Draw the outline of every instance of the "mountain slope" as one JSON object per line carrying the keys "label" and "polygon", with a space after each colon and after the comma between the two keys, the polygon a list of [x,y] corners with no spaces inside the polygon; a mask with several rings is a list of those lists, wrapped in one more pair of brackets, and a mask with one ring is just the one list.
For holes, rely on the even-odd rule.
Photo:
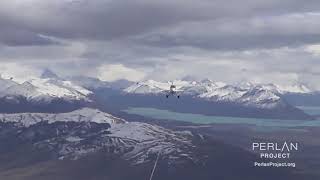
{"label": "mountain slope", "polygon": [[[127,81],[109,82],[100,81],[99,79],[84,77],[73,77],[68,80],[61,78],[52,72],[48,70],[43,73],[42,78],[34,78],[22,83],[15,82],[11,79],[0,79],[1,88],[0,89],[0,112],[14,113],[19,112],[68,112],[83,107],[96,107],[110,111],[120,111],[131,106],[150,107],[173,110],[178,110],[182,112],[204,113],[210,115],[236,116],[245,117],[279,118],[290,119],[310,119],[311,117],[287,103],[277,86],[273,85],[261,85],[247,84],[239,86],[229,85],[219,82],[214,82],[208,79],[200,81],[187,81],[179,80],[171,82],[177,86],[181,97],[180,105],[170,98],[164,101],[159,99],[168,91],[171,83],[167,83],[150,80],[133,84]],[[234,112],[229,112],[231,108]]]}
{"label": "mountain slope", "polygon": [[183,179],[190,180],[198,178],[208,180],[213,178],[230,180],[240,177],[250,180],[258,179],[268,179],[272,177],[278,177],[284,179],[300,178],[289,171],[269,169],[254,169],[252,163],[256,157],[245,151],[187,132],[172,131],[159,126],[136,122],[128,122],[97,110],[85,108],[74,112],[58,114],[34,113],[11,114],[11,115],[2,114],[0,125],[0,178],[8,180],[51,180],[55,179],[70,180],[93,179],[97,180],[108,179],[116,180],[129,179],[136,180],[149,178],[156,158],[159,153],[159,158],[154,179]]}
{"label": "mountain slope", "polygon": [[[174,83],[178,88],[181,92],[181,96],[186,95],[195,97],[210,101],[218,102],[233,103],[238,104],[243,106],[247,106],[256,108],[269,109],[276,108],[279,106],[284,106],[286,105],[282,98],[276,93],[272,90],[263,86],[251,86],[247,88],[239,87],[231,85],[227,85],[223,83],[216,83],[209,80],[197,82],[190,82],[186,81]],[[153,81],[149,80],[141,83],[138,83],[125,89],[125,92],[131,94],[160,94],[164,93],[168,90],[169,84]]]}
{"label": "mountain slope", "polygon": [[35,147],[40,148],[51,149],[59,159],[77,159],[86,155],[104,150],[117,154],[133,163],[145,163],[150,155],[160,153],[170,159],[187,159],[192,157],[192,134],[184,132],[174,132],[161,127],[139,122],[127,122],[124,120],[94,109],[84,108],[73,112],[56,114],[36,113],[0,114],[0,122],[6,124],[12,124],[15,128],[20,129],[15,132],[17,136],[26,141],[31,141]]}
{"label": "mountain slope", "polygon": [[[92,92],[82,87],[76,85],[69,81],[61,80],[52,78],[54,79],[45,78],[47,79],[36,78],[26,81],[22,83],[18,83],[10,79],[6,79],[0,78],[0,102],[1,112],[15,112],[36,111],[40,109],[42,110],[39,112],[62,111],[66,111],[75,109],[84,105],[91,102],[89,97],[92,93]],[[59,103],[62,106],[59,109]]]}
{"label": "mountain slope", "polygon": [[[180,112],[198,113],[202,114],[215,115],[245,117],[272,118],[285,119],[313,119],[308,115],[287,103],[282,94],[275,90],[273,85],[252,85],[245,87],[241,86],[229,85],[219,82],[215,82],[208,80],[198,81],[182,81],[172,82],[176,85],[181,98],[178,100],[175,98],[163,98],[167,92],[170,84],[150,80],[148,81],[140,82],[125,89],[123,98],[127,100],[122,100],[121,96],[117,97],[119,102],[126,103],[130,107],[149,107],[172,110]],[[115,102],[115,99],[108,99]]]}

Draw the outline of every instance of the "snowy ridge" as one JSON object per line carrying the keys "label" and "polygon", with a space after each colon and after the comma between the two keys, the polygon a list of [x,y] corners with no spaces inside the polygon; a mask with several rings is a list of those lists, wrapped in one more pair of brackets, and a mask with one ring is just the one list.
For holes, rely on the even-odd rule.
{"label": "snowy ridge", "polygon": [[[220,82],[214,82],[207,79],[199,82],[193,81],[177,81],[173,82],[181,92],[182,95],[186,95],[201,98],[205,100],[219,102],[236,103],[242,105],[251,107],[268,109],[273,108],[284,105],[277,89],[270,85],[255,85],[251,84],[246,86],[242,86],[228,85],[224,83]],[[138,83],[124,90],[126,93],[143,94],[154,94],[163,93],[167,91],[171,84],[158,82],[151,80],[139,83]]]}
{"label": "snowy ridge", "polygon": [[144,82],[139,82],[123,90],[128,93],[145,94],[149,93],[154,94],[160,93],[164,91],[169,90],[168,84],[167,83],[159,82],[153,80],[149,80]]}
{"label": "snowy ridge", "polygon": [[123,90],[128,93],[145,94],[150,93],[154,94],[161,93],[170,89],[170,85],[173,84],[177,87],[177,90],[181,90],[182,91],[186,94],[191,95],[196,94],[200,94],[208,91],[212,89],[220,87],[225,86],[225,84],[220,82],[213,82],[209,80],[205,80],[200,82],[193,81],[189,81],[177,80],[170,82],[160,82],[152,80],[148,80],[143,82],[139,82]]}
{"label": "snowy ridge", "polygon": [[272,91],[262,88],[257,87],[253,88],[248,91],[239,98],[239,102],[240,101],[248,106],[257,107],[267,109],[271,109],[275,107],[284,106],[286,105],[278,95]]}
{"label": "snowy ridge", "polygon": [[11,80],[3,79],[0,77],[0,92],[1,92],[10,87],[13,86],[17,85],[17,83]]}
{"label": "snowy ridge", "polygon": [[0,93],[0,98],[6,98],[23,97],[30,101],[36,101],[49,102],[56,98],[60,98],[68,101],[79,100],[89,101],[88,97],[92,92],[82,87],[75,85],[71,82],[62,80],[45,78],[45,79],[38,78],[34,78],[28,81],[21,83],[21,84],[10,79],[4,79],[0,78],[0,86],[1,84]]}
{"label": "snowy ridge", "polygon": [[160,152],[163,155],[169,155],[169,158],[173,158],[171,159],[182,157],[182,152],[189,154],[190,149],[194,148],[191,142],[192,134],[185,132],[176,132],[157,126],[144,123],[136,122],[129,122],[131,123],[118,124],[111,126],[110,131],[111,134],[109,135],[115,143],[122,143],[127,148],[132,147],[132,143],[135,144],[134,148],[129,152],[124,154],[125,159],[133,161],[135,164],[144,162],[150,154],[156,154]]}
{"label": "snowy ridge", "polygon": [[150,160],[149,157],[160,152],[162,156],[167,158],[173,162],[178,159],[193,159],[194,154],[192,152],[193,148],[192,141],[193,135],[189,132],[177,132],[169,130],[159,126],[138,122],[126,122],[126,121],[95,109],[84,108],[73,112],[56,114],[36,113],[0,114],[0,123],[12,123],[21,130],[17,131],[19,137],[32,140],[35,147],[41,148],[46,147],[56,153],[60,159],[78,159],[91,153],[97,152],[102,150],[106,150],[110,153],[117,154],[134,164],[144,163]]}
{"label": "snowy ridge", "polygon": [[295,84],[291,86],[278,86],[278,87],[282,92],[283,93],[310,93],[314,91],[310,89],[310,88],[303,84]]}
{"label": "snowy ridge", "polygon": [[28,81],[38,89],[36,90],[42,94],[45,94],[50,96],[62,98],[60,97],[67,97],[74,98],[78,100],[87,96],[92,93],[90,91],[86,89],[76,85],[69,81],[62,81],[51,79],[31,79],[33,80]]}
{"label": "snowy ridge", "polygon": [[292,93],[310,93],[315,91],[303,84],[296,83],[291,85],[282,86],[274,84],[269,83],[267,84],[252,83],[246,82],[248,83],[239,83],[235,85],[245,89],[249,89],[252,88],[257,87],[257,86],[267,90],[271,91],[275,93],[281,94]]}
{"label": "snowy ridge", "polygon": [[0,122],[8,123],[9,122],[14,123],[19,126],[24,127],[28,127],[36,124],[42,122],[46,122],[50,124],[56,122],[87,122],[104,123],[113,124],[125,122],[125,121],[119,118],[117,118],[107,113],[105,113],[95,109],[85,108],[77,110],[67,113],[52,114],[48,113],[27,113],[5,114],[0,114]]}
{"label": "snowy ridge", "polygon": [[284,103],[279,95],[273,91],[263,87],[259,86],[253,87],[249,89],[242,89],[238,87],[230,86],[229,85],[221,88],[218,88],[214,90],[207,93],[202,94],[198,97],[209,99],[210,100],[226,102],[232,102],[245,105],[246,106],[258,108],[269,109],[275,108],[284,105]]}

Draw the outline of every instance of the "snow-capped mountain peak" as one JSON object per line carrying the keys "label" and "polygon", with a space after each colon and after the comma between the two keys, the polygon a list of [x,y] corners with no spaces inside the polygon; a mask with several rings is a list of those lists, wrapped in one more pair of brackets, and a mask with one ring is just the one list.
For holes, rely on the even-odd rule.
{"label": "snow-capped mountain peak", "polygon": [[17,83],[9,79],[5,79],[1,78],[1,75],[0,77],[0,91],[1,91],[11,86],[17,85]]}
{"label": "snow-capped mountain peak", "polygon": [[139,82],[135,83],[137,84],[132,85],[125,89],[124,90],[125,92],[130,93],[143,94],[156,93],[160,93],[164,91],[169,89],[170,85],[167,83],[159,82],[152,80],[147,80],[149,81]]}
{"label": "snow-capped mountain peak", "polygon": [[281,85],[269,83],[257,83],[245,82],[241,82],[243,83],[238,83],[234,85],[237,86],[238,86],[244,89],[248,89],[259,86],[260,87],[264,89],[269,90],[275,93],[281,94],[292,93],[309,93],[313,91],[307,86],[308,85],[297,83],[289,85]]}
{"label": "snow-capped mountain peak", "polygon": [[[173,84],[177,85],[178,89],[180,90],[182,95],[185,95],[203,99],[209,101],[220,102],[235,103],[241,105],[253,107],[258,108],[273,108],[279,105],[283,105],[282,100],[278,94],[279,92],[278,88],[272,84],[262,85],[247,84],[244,86],[227,85],[227,84],[220,82],[216,82],[206,79],[198,82],[188,81],[174,81]],[[153,80],[150,80],[138,83],[125,89],[125,92],[129,93],[138,94],[158,94],[167,91],[170,85],[162,82],[158,82]]]}
{"label": "snow-capped mountain peak", "polygon": [[46,69],[42,72],[41,77],[41,78],[46,79],[47,78],[56,79],[60,79],[60,77],[55,73],[49,69]]}
{"label": "snow-capped mountain peak", "polygon": [[14,97],[18,98],[22,97],[28,100],[32,101],[36,101],[49,102],[54,99],[57,98],[63,99],[67,101],[72,101],[76,100],[77,101],[82,100],[89,101],[88,97],[92,92],[80,86],[74,85],[71,81],[67,81],[58,79],[44,78],[33,78],[27,81],[20,83],[14,81],[10,79],[2,79],[1,77],[0,82],[1,86],[0,91],[0,98],[9,97]]}
{"label": "snow-capped mountain peak", "polygon": [[34,85],[29,82],[25,82],[21,84],[19,84],[17,83],[10,86],[5,89],[1,92],[1,96],[17,96],[30,97],[37,96],[38,94],[36,90],[37,89]]}
{"label": "snow-capped mountain peak", "polygon": [[284,86],[279,86],[279,89],[284,93],[309,93],[313,91],[307,86],[308,85],[302,84],[296,83],[296,84]]}

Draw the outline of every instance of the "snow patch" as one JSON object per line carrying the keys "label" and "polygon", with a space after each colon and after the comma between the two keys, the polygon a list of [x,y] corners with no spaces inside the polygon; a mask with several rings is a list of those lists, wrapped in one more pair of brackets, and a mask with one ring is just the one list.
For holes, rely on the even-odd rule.
{"label": "snow patch", "polygon": [[50,124],[56,122],[88,122],[103,123],[107,123],[111,125],[114,124],[121,123],[125,122],[125,120],[115,117],[107,113],[105,113],[95,109],[85,108],[78,110],[67,113],[52,114],[48,113],[27,113],[5,114],[0,114],[0,121],[3,122],[10,122],[19,124],[21,126],[28,127],[36,124],[40,122],[47,122]]}

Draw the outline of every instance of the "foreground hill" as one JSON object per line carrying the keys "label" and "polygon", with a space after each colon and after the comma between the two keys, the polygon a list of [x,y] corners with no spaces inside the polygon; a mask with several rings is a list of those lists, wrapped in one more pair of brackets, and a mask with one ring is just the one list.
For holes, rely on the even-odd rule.
{"label": "foreground hill", "polygon": [[13,180],[51,180],[55,179],[66,180],[85,180],[92,179],[97,180],[108,179],[116,180],[129,179],[136,180],[149,178],[157,155],[159,155],[159,160],[155,173],[154,179],[184,179],[189,180],[199,178],[203,180],[222,179],[231,180],[240,177],[250,180],[258,179],[297,179],[302,178],[287,170],[253,168],[252,163],[256,157],[248,152],[241,150],[190,132],[173,131],[159,126],[136,122],[129,122],[94,109],[85,108],[73,112],[56,114],[36,113],[2,114],[0,125],[0,179]]}

